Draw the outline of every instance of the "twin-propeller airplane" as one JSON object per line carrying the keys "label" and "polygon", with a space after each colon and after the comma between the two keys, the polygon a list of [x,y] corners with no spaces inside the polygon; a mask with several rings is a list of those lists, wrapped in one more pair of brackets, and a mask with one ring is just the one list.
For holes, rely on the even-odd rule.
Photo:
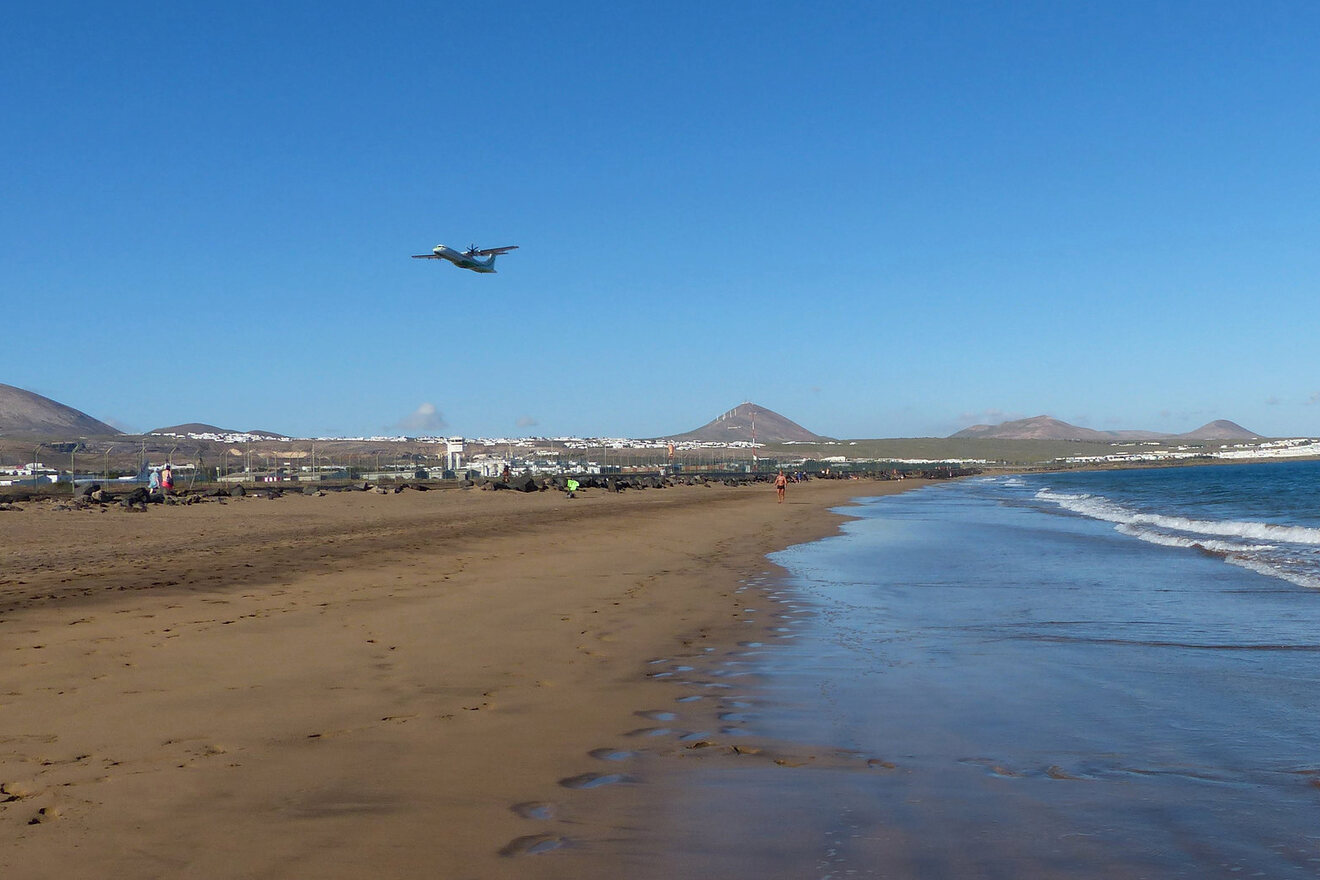
{"label": "twin-propeller airplane", "polygon": [[518,246],[508,246],[484,249],[479,249],[474,245],[461,252],[440,243],[433,250],[432,254],[413,255],[413,258],[424,259],[444,259],[458,267],[480,273],[496,273],[494,266],[496,257],[516,249]]}

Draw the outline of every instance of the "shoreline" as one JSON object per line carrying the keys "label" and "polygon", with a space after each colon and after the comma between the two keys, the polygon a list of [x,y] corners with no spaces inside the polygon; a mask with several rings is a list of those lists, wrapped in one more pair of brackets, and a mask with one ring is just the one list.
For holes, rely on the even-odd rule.
{"label": "shoreline", "polygon": [[[1319,614],[1315,590],[1184,544],[1148,542],[1108,520],[1035,497],[1041,485],[1155,513],[1186,516],[1183,525],[1285,523],[1301,527],[1293,538],[1315,538],[1315,467],[1272,474],[1164,474],[1157,482],[1096,473],[1096,480],[978,481],[887,499],[860,511],[844,537],[799,546],[776,558],[799,574],[802,595],[816,611],[795,640],[764,656],[766,730],[799,743],[841,744],[896,766],[855,772],[835,763],[786,773],[725,764],[675,813],[696,849],[730,854],[726,870],[703,870],[703,876],[770,878],[815,875],[1152,877],[1246,875],[1313,878],[1316,853],[1308,819],[1314,807],[1316,695],[1307,685]],[[756,846],[724,846],[746,828],[776,829]],[[1296,559],[1313,573],[1316,559],[1303,539]]]}
{"label": "shoreline", "polygon": [[[0,785],[0,867],[25,878],[80,876],[88,865],[132,876],[356,877],[372,872],[402,876],[617,876],[627,830],[618,824],[648,801],[647,777],[672,777],[680,765],[654,757],[664,749],[628,736],[659,710],[648,663],[688,650],[732,651],[748,630],[737,586],[773,568],[765,554],[834,533],[843,517],[829,511],[853,499],[915,488],[925,481],[818,481],[792,485],[782,506],[768,487],[687,487],[608,494],[442,492],[263,499],[137,513],[39,510],[0,514],[0,652]],[[624,751],[644,756],[627,770],[614,766],[607,755]]]}

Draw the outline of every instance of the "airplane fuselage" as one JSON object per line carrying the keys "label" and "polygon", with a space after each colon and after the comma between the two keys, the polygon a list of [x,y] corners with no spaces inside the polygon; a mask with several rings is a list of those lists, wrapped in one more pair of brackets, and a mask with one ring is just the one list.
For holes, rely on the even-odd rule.
{"label": "airplane fuselage", "polygon": [[413,255],[414,259],[444,259],[457,267],[480,273],[489,274],[497,272],[494,266],[496,257],[517,249],[516,245],[479,249],[475,245],[465,251],[460,251],[442,244],[434,246],[432,253]]}
{"label": "airplane fuselage", "polygon": [[445,245],[441,244],[432,249],[435,255],[450,262],[458,267],[480,273],[494,273],[498,270],[494,269],[495,255],[491,256],[485,260],[481,260]]}

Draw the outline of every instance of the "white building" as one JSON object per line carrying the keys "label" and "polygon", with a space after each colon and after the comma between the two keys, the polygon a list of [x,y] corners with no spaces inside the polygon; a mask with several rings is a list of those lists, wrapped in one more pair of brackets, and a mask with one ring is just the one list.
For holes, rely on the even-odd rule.
{"label": "white building", "polygon": [[464,437],[451,437],[446,439],[445,469],[457,473],[463,466],[465,458]]}

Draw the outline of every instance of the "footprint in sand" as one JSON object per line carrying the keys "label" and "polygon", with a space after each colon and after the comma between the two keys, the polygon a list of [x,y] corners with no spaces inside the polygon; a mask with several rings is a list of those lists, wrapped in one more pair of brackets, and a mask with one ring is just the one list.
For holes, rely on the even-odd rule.
{"label": "footprint in sand", "polygon": [[15,801],[40,794],[42,790],[32,782],[14,781],[0,784],[0,803]]}
{"label": "footprint in sand", "polygon": [[651,720],[664,722],[676,720],[678,714],[664,710],[643,710],[633,713],[637,716]]}
{"label": "footprint in sand", "polygon": [[588,753],[589,756],[597,760],[613,762],[618,762],[628,760],[636,757],[637,753],[631,751],[608,748],[599,748],[593,750]]}
{"label": "footprint in sand", "polygon": [[541,834],[519,837],[512,841],[500,850],[500,855],[508,857],[530,855],[538,855],[554,851],[566,845],[567,840],[557,835],[549,834]]}
{"label": "footprint in sand", "polygon": [[511,807],[512,811],[523,818],[535,820],[552,820],[555,816],[555,806],[550,802],[527,802],[516,804]]}
{"label": "footprint in sand", "polygon": [[718,715],[719,720],[727,722],[746,722],[754,720],[758,717],[755,713],[739,712],[723,712]]}
{"label": "footprint in sand", "polygon": [[62,818],[62,814],[59,808],[55,806],[42,807],[35,816],[27,824],[32,825],[45,824]]}
{"label": "footprint in sand", "polygon": [[629,777],[619,774],[606,774],[587,773],[563,779],[559,783],[562,787],[574,790],[588,790],[614,784],[624,783],[632,781]]}

